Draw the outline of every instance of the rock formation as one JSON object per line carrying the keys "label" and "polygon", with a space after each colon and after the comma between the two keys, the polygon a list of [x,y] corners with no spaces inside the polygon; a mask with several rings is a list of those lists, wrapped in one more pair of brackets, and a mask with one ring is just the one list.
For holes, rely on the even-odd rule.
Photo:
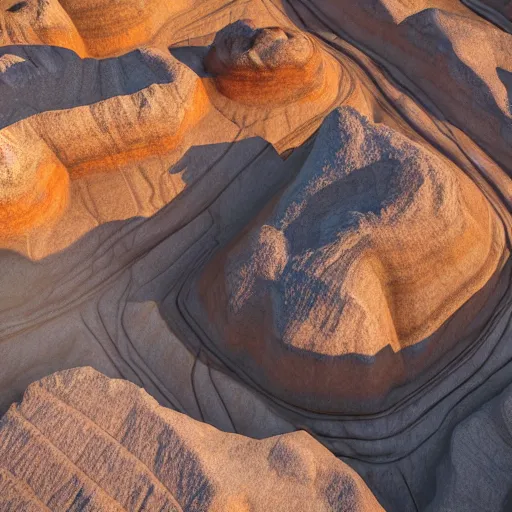
{"label": "rock formation", "polygon": [[339,412],[348,410],[342,396],[363,399],[388,393],[390,389],[414,377],[452,344],[448,341],[436,350],[398,356],[392,356],[428,337],[490,279],[504,250],[502,227],[485,198],[467,178],[442,159],[387,128],[372,124],[351,108],[336,111],[328,117],[318,135],[312,151],[293,183],[277,198],[273,198],[254,224],[211,260],[198,280],[197,299],[203,306],[195,311],[196,320],[235,364],[250,374],[251,378],[287,402],[311,409]]}
{"label": "rock formation", "polygon": [[319,94],[326,85],[326,58],[315,40],[304,33],[296,31],[286,31],[279,27],[257,28],[251,20],[242,20],[229,25],[217,34],[205,60],[205,69],[214,76],[215,83],[220,92],[229,98],[244,104],[274,106],[301,100]]}
{"label": "rock formation", "polygon": [[3,140],[17,141],[15,145],[7,143],[0,147],[4,153],[2,178],[5,183],[3,202],[6,206],[0,213],[6,220],[0,235],[9,236],[32,230],[42,224],[50,212],[61,213],[67,196],[68,172],[73,176],[114,168],[127,161],[137,161],[145,156],[162,154],[180,143],[183,136],[208,110],[208,101],[202,85],[195,74],[168,54],[155,49],[147,49],[104,61],[81,59],[70,51],[52,47],[21,46],[6,48],[0,58],[0,92],[1,124],[8,127],[3,130]]}
{"label": "rock formation", "polygon": [[21,44],[39,44],[59,46],[73,50],[82,56],[88,55],[100,58],[122,53],[149,43],[161,28],[174,16],[191,8],[197,0],[179,0],[169,3],[156,0],[116,0],[112,1],[100,0],[9,0],[2,3],[5,10],[0,15],[3,22],[3,29],[0,33],[0,45]]}
{"label": "rock formation", "polygon": [[280,151],[290,150],[289,134],[306,129],[312,133],[317,127],[316,123],[308,127],[315,118],[311,116],[312,112],[327,114],[340,99],[340,94],[346,94],[345,100],[346,104],[359,103],[361,94],[358,90],[352,91],[350,80],[340,64],[328,53],[323,50],[319,42],[306,33],[293,28],[281,27],[260,27],[253,19],[244,19],[230,24],[217,33],[213,42],[204,58],[204,68],[208,75],[205,84],[210,99],[216,108],[250,133],[268,139]]}
{"label": "rock formation", "polygon": [[353,510],[497,512],[510,509],[508,391],[512,385],[512,226],[511,21],[506,2],[475,0],[234,0],[0,0],[0,377],[0,510],[131,510]]}
{"label": "rock formation", "polygon": [[148,43],[161,27],[176,13],[190,9],[194,4],[194,0],[176,0],[172,2],[162,2],[158,0],[116,0],[112,1],[100,0],[59,0],[62,7],[70,17],[82,39],[89,55],[96,57],[102,57],[123,52]]}
{"label": "rock formation", "polygon": [[337,459],[305,432],[297,432],[260,441],[225,433],[158,405],[145,391],[128,382],[109,379],[89,367],[55,374],[31,385],[20,404],[14,404],[0,422],[0,509],[5,510],[115,510],[218,511],[347,511],[375,512],[383,510],[357,474]]}
{"label": "rock formation", "polygon": [[432,0],[408,3],[386,0],[370,0],[362,2],[319,0],[314,5],[330,22],[331,26],[341,30],[391,66],[391,73],[401,73],[415,85],[415,93],[422,102],[431,102],[438,110],[438,116],[447,119],[456,126],[475,137],[484,148],[508,169],[512,164],[511,144],[512,138],[512,114],[510,106],[510,78],[512,71],[512,59],[509,50],[512,40],[512,35],[496,28],[471,12],[460,3],[443,0]]}
{"label": "rock formation", "polygon": [[43,142],[36,140],[30,146],[30,152],[20,145],[23,141],[0,140],[0,236],[11,237],[27,231],[50,223],[61,215],[67,205],[69,194],[69,176],[64,166],[49,150]]}

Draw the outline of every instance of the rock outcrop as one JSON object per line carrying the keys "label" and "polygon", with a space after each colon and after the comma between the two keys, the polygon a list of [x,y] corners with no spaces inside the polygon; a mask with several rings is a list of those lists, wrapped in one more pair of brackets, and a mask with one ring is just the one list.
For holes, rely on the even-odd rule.
{"label": "rock outcrop", "polygon": [[399,74],[414,83],[419,100],[432,103],[438,110],[437,114],[441,119],[445,118],[462,130],[474,137],[487,151],[511,172],[512,166],[512,115],[510,101],[512,90],[512,57],[509,50],[512,43],[512,35],[491,25],[458,2],[443,0],[432,0],[416,2],[403,2],[395,0],[366,0],[362,2],[321,0],[313,2],[307,0],[334,29],[340,28],[340,35],[346,34],[385,62],[393,74]]}
{"label": "rock outcrop", "polygon": [[229,511],[306,510],[422,512],[496,512],[510,508],[508,391],[512,385],[512,298],[511,25],[504,2],[473,0],[240,0],[0,0],[0,416],[6,413],[0,425],[0,510],[194,510]]}
{"label": "rock outcrop", "polygon": [[91,368],[81,368],[55,374],[29,386],[21,403],[13,405],[0,422],[0,509],[5,510],[99,510],[232,511],[312,511],[376,512],[382,509],[357,474],[337,459],[304,431],[258,441],[234,434],[226,434],[161,406],[143,390],[128,382],[109,379]]}
{"label": "rock outcrop", "polygon": [[13,237],[52,222],[62,214],[68,204],[69,196],[69,176],[66,169],[58,159],[41,140],[34,140],[29,146],[24,146],[21,140],[5,138],[0,135],[0,237]]}
{"label": "rock outcrop", "polygon": [[162,27],[178,14],[183,12],[200,2],[192,0],[176,0],[171,3],[158,0],[116,0],[112,1],[100,0],[9,0],[2,3],[0,7],[5,7],[0,13],[0,20],[2,27],[0,34],[0,46],[23,44],[35,45],[40,44],[57,46],[73,50],[81,56],[89,56],[101,58],[120,54],[149,43]]}
{"label": "rock outcrop", "polygon": [[317,42],[307,34],[278,27],[257,28],[251,20],[241,20],[227,26],[217,34],[205,60],[205,68],[214,78],[216,86],[222,94],[235,101],[249,105],[277,106],[293,102],[309,100],[323,93],[328,81],[333,79],[332,75],[328,77],[329,70],[326,59]]}
{"label": "rock outcrop", "polygon": [[474,184],[443,159],[388,128],[372,124],[351,108],[337,110],[326,119],[313,149],[295,180],[278,198],[274,198],[251,225],[207,264],[198,280],[196,317],[221,351],[273,395],[307,409],[347,412],[346,397],[361,400],[385,395],[389,390],[414,378],[452,346],[453,340],[435,348],[410,350],[433,333],[492,277],[504,250],[503,230],[493,210]]}
{"label": "rock outcrop", "polygon": [[197,75],[170,55],[156,49],[146,49],[104,61],[81,59],[71,51],[54,47],[22,46],[1,49],[0,66],[0,123],[4,128],[1,133],[0,148],[2,152],[2,179],[5,184],[0,201],[5,205],[0,214],[4,221],[0,227],[0,236],[20,235],[39,227],[50,215],[54,217],[63,211],[67,196],[68,173],[74,176],[113,169],[126,162],[137,161],[149,155],[158,155],[178,146],[186,132],[204,116],[209,107],[205,91]]}

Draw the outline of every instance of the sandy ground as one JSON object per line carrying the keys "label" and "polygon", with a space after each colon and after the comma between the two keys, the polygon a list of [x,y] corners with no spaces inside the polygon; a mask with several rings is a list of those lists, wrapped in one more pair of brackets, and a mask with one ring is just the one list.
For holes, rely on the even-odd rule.
{"label": "sandy ground", "polygon": [[[506,468],[485,485],[493,499],[466,490],[483,485],[478,472],[491,471],[484,459],[499,445],[510,422],[504,405],[485,405],[512,384],[510,259],[512,175],[512,39],[503,2],[287,0],[131,1],[76,0],[19,2],[0,0],[0,412],[5,413],[30,384],[55,372],[89,366],[111,378],[128,380],[144,388],[160,404],[224,431],[262,440],[304,429],[316,439],[307,438],[343,474],[356,470],[385,510],[404,512],[422,510],[498,510],[506,503],[509,484]],[[222,488],[220,501],[186,505],[189,495],[170,492],[182,510],[264,510],[268,503],[233,495],[230,506],[221,469],[210,466],[207,480]],[[321,504],[303,510],[356,510],[319,492]],[[0,485],[29,486],[26,474],[0,476]],[[369,507],[373,498],[363,488],[354,506]],[[260,467],[255,454],[241,454],[251,472]],[[265,483],[286,480],[265,467]],[[4,449],[9,450],[9,419],[3,420]],[[103,387],[90,386],[100,402]],[[475,440],[478,418],[485,424]],[[207,458],[199,441],[196,456]],[[315,490],[330,485],[320,478]],[[38,500],[54,511],[47,498]]]}

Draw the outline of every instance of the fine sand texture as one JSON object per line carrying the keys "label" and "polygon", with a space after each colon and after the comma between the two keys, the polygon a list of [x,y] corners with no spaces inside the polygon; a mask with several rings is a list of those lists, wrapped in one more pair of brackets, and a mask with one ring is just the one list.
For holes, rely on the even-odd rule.
{"label": "fine sand texture", "polygon": [[[214,327],[213,339],[256,380],[262,379],[275,395],[308,409],[347,411],[343,396],[361,401],[376,394],[383,399],[393,387],[413,378],[454,343],[447,337],[441,347],[433,340],[425,341],[439,346],[413,354],[408,349],[431,335],[492,277],[505,247],[502,226],[480,191],[462,174],[441,159],[389,129],[372,124],[350,107],[330,113],[318,134],[312,150],[295,179],[278,198],[274,197],[250,228],[214,256],[198,279],[196,320],[207,333]],[[404,359],[394,355],[403,351]]]}
{"label": "fine sand texture", "polygon": [[378,512],[383,510],[356,472],[335,457],[303,430],[258,441],[235,434],[228,434],[174,411],[162,407],[142,389],[126,381],[109,379],[91,368],[82,368],[54,374],[29,386],[20,404],[13,404],[0,423],[0,510],[109,510],[221,511],[226,512],[279,510],[284,511],[339,511]]}
{"label": "fine sand texture", "polygon": [[284,511],[499,512],[511,510],[510,391],[512,384],[512,292],[510,255],[512,228],[512,27],[510,3],[496,1],[400,0],[0,0],[0,415],[0,511],[73,510]]}

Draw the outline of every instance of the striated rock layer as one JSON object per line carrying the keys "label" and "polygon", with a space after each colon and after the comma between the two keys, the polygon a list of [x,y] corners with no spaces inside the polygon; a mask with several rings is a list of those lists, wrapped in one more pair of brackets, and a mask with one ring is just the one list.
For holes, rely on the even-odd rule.
{"label": "striated rock layer", "polygon": [[356,473],[337,459],[304,431],[258,441],[233,434],[225,434],[212,427],[160,406],[145,391],[130,383],[108,378],[88,367],[55,374],[29,386],[20,404],[14,404],[0,422],[0,509],[5,510],[89,510],[242,511],[314,511],[375,512],[383,510]]}
{"label": "striated rock layer", "polygon": [[317,42],[306,34],[296,31],[287,31],[279,27],[257,28],[251,20],[244,20],[233,23],[217,33],[213,43],[205,59],[205,69],[213,75],[216,86],[223,95],[243,104],[273,106],[292,102],[310,100],[321,94],[326,85],[327,80],[333,80],[333,76],[326,76],[328,72],[326,60],[327,56],[321,52]]}
{"label": "striated rock layer", "polygon": [[60,4],[70,17],[83,40],[88,53],[96,57],[102,57],[122,52],[147,43],[165,23],[170,18],[177,13],[191,8],[194,4],[194,0],[175,0],[171,2],[163,2],[159,0],[116,0],[112,1],[102,0],[60,0]]}
{"label": "striated rock layer", "polygon": [[22,140],[16,139],[12,140],[0,135],[0,236],[11,236],[21,233],[46,225],[62,214],[68,204],[69,196],[69,176],[66,169],[58,159],[41,140],[35,140],[31,143],[29,152],[24,149]]}
{"label": "striated rock layer", "polygon": [[372,124],[351,108],[332,113],[323,124],[312,151],[293,183],[266,207],[255,222],[207,264],[198,282],[197,295],[204,309],[196,311],[195,318],[208,333],[214,325],[213,342],[256,381],[287,402],[315,410],[347,411],[343,397],[378,397],[415,376],[453,345],[449,339],[432,351],[420,351],[394,360],[391,356],[427,338],[488,281],[496,269],[504,249],[503,230],[493,210],[474,184],[447,162],[390,129]]}
{"label": "striated rock layer", "polygon": [[223,115],[234,122],[249,134],[263,137],[274,145],[279,152],[286,152],[294,147],[293,133],[302,133],[305,141],[319,126],[322,118],[326,115],[341,101],[351,104],[364,104],[363,94],[359,87],[354,87],[348,74],[341,63],[322,47],[321,43],[307,33],[290,26],[265,26],[253,19],[243,19],[228,25],[217,33],[202,61],[206,73],[204,82],[210,101]]}
{"label": "striated rock layer", "polygon": [[0,236],[9,237],[30,231],[62,213],[68,194],[68,173],[75,178],[80,175],[112,169],[126,162],[138,161],[149,155],[158,155],[178,146],[186,132],[204,116],[209,106],[203,86],[194,73],[169,54],[155,49],[137,51],[118,58],[101,61],[79,58],[70,51],[52,47],[24,46],[3,49],[0,61],[0,110],[0,123],[8,126],[0,132],[0,149],[3,155],[0,176],[5,184],[0,200],[5,206],[0,211]]}
{"label": "striated rock layer", "polygon": [[448,512],[456,510],[506,511],[512,509],[512,388],[509,386],[497,397],[487,403],[459,424],[454,430],[445,456],[437,471],[437,495],[427,509],[428,512]]}
{"label": "striated rock layer", "polygon": [[510,99],[511,91],[512,56],[509,50],[512,43],[512,35],[491,25],[458,2],[439,0],[404,2],[393,0],[366,0],[361,2],[321,0],[305,0],[329,25],[342,36],[348,36],[379,59],[396,78],[407,80],[414,84],[414,93],[420,101],[430,104],[440,119],[446,118],[459,128],[474,137],[488,152],[508,169],[512,169],[512,115]]}
{"label": "striated rock layer", "polygon": [[101,58],[122,53],[149,43],[162,27],[176,15],[200,3],[200,0],[176,0],[171,3],[158,0],[21,0],[2,0],[0,14],[0,22],[3,28],[0,32],[0,45],[23,44],[42,44],[59,46],[73,50],[82,56],[88,55]]}

